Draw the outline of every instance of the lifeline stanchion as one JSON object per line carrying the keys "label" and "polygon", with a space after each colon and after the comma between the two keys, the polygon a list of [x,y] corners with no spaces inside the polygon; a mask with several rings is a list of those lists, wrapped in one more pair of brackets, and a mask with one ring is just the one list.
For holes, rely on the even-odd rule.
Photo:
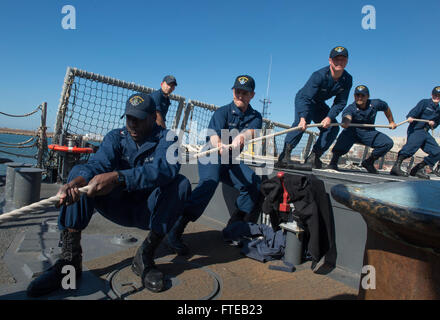
{"label": "lifeline stanchion", "polygon": [[[59,200],[59,196],[55,195],[47,199],[42,200],[21,208],[0,215],[0,224],[7,221],[13,220],[13,219],[22,215],[47,208],[53,206],[57,204]],[[78,189],[81,194],[87,193],[90,186],[86,186]]]}

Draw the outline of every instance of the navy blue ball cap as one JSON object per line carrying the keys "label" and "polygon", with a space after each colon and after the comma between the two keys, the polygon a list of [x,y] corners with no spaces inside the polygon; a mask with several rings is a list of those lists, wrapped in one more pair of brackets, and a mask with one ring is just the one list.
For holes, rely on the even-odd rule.
{"label": "navy blue ball cap", "polygon": [[334,48],[330,51],[330,53],[329,57],[332,58],[336,57],[337,56],[344,56],[348,58],[348,51],[345,47],[339,46],[338,46]]}
{"label": "navy blue ball cap", "polygon": [[129,115],[141,120],[145,119],[156,111],[156,107],[154,101],[149,94],[143,93],[135,93],[129,97],[126,103],[126,107],[125,112],[121,117],[121,118],[126,115]]}
{"label": "navy blue ball cap", "polygon": [[255,82],[253,78],[251,76],[247,75],[239,75],[241,76],[237,76],[233,87],[231,88],[234,89],[239,89],[244,90],[250,92],[254,92],[255,88]]}
{"label": "navy blue ball cap", "polygon": [[432,91],[432,95],[440,95],[440,86],[436,86]]}
{"label": "navy blue ball cap", "polygon": [[168,75],[164,77],[162,82],[166,82],[168,85],[175,84],[173,85],[177,86],[177,82],[175,77],[172,75]]}
{"label": "navy blue ball cap", "polygon": [[358,85],[355,89],[355,90],[354,94],[358,94],[369,95],[369,91],[368,87],[367,87],[363,85]]}

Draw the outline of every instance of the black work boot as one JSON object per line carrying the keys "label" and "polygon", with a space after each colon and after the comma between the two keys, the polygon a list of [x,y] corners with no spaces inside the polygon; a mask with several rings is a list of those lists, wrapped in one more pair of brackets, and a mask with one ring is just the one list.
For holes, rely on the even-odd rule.
{"label": "black work boot", "polygon": [[315,153],[317,152],[312,151],[308,157],[305,160],[304,164],[311,164],[312,168],[319,169],[323,168],[322,167],[322,162],[320,159],[321,154]]}
{"label": "black work boot", "polygon": [[228,226],[233,223],[239,221],[245,221],[245,216],[246,218],[247,213],[242,211],[238,209],[236,209],[232,214],[229,220],[228,219],[227,226]]}
{"label": "black work boot", "polygon": [[422,179],[430,179],[430,177],[426,174],[424,169],[426,165],[427,164],[423,161],[422,161],[411,169],[410,174],[411,176],[415,176]]}
{"label": "black work boot", "polygon": [[289,169],[303,170],[312,171],[313,168],[320,169],[322,168],[322,163],[320,159],[319,160],[320,155],[317,155],[315,152],[311,152],[306,158],[304,162],[305,163],[295,163],[291,165],[289,165]]}
{"label": "black work boot", "polygon": [[81,236],[81,231],[70,232],[66,229],[63,229],[60,235],[60,241],[62,244],[62,251],[59,259],[55,263],[55,264],[30,283],[27,289],[27,295],[31,297],[37,297],[48,294],[61,288],[62,284],[62,279],[68,275],[62,272],[63,267],[69,265],[74,267],[76,279],[82,276],[82,249],[80,244]]}
{"label": "black work boot", "polygon": [[162,272],[158,270],[154,262],[154,255],[155,251],[160,244],[164,236],[165,235],[160,235],[151,230],[146,238],[138,249],[133,259],[131,268],[134,273],[138,276],[140,276],[144,287],[153,292],[161,292],[164,288],[164,276]]}
{"label": "black work boot", "polygon": [[337,153],[333,152],[332,158],[328,166],[327,165],[327,169],[330,169],[339,171],[338,164],[339,159],[341,155]]}
{"label": "black work boot", "polygon": [[399,155],[390,172],[390,175],[401,176],[407,177],[408,175],[408,173],[402,170],[401,167],[403,160],[407,159],[406,158],[402,156]]}
{"label": "black work boot", "polygon": [[263,193],[259,192],[258,197],[251,212],[248,214],[245,213],[243,220],[245,222],[257,223],[259,218],[262,213],[262,206],[265,199],[265,197]]}
{"label": "black work boot", "polygon": [[361,165],[366,169],[369,173],[378,174],[378,172],[374,166],[374,162],[378,159],[370,155],[370,157],[362,161]]}
{"label": "black work boot", "polygon": [[300,163],[298,162],[292,161],[291,158],[291,152],[293,149],[293,148],[290,144],[286,143],[285,143],[282,151],[278,158],[278,160],[276,164],[275,162],[275,167],[282,168],[289,168],[298,164]]}
{"label": "black work boot", "polygon": [[167,235],[167,246],[179,255],[183,256],[188,254],[189,250],[188,246],[183,243],[182,239],[182,235],[186,226],[189,223],[190,219],[183,215],[179,217],[174,225]]}

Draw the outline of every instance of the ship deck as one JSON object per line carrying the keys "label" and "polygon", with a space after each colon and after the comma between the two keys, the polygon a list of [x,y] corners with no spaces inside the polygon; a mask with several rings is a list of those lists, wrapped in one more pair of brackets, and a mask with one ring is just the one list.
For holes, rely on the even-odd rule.
{"label": "ship deck", "polygon": [[[325,270],[324,266],[313,273],[310,261],[298,265],[294,271],[274,270],[273,266],[283,269],[283,261],[271,261],[264,263],[249,258],[240,254],[240,249],[224,242],[221,231],[225,225],[226,218],[218,218],[214,215],[204,214],[196,223],[190,223],[184,233],[183,239],[189,246],[192,252],[186,257],[181,257],[174,254],[162,243],[157,253],[156,262],[167,276],[167,290],[154,294],[142,288],[138,278],[130,271],[131,260],[137,248],[148,232],[133,228],[120,227],[95,213],[89,225],[82,233],[83,263],[83,274],[76,285],[76,289],[67,290],[61,289],[54,293],[34,300],[121,300],[290,300],[357,299],[360,273],[344,266],[344,259],[350,261],[351,250],[356,250],[357,260],[362,256],[364,239],[360,238],[358,247],[344,251],[347,241],[338,236],[343,230],[338,228],[339,221],[335,215],[339,262],[334,270]],[[56,226],[58,212],[54,207],[45,211],[27,215],[0,225],[0,300],[27,300],[26,288],[30,281],[50,265],[59,250],[58,245],[59,233]],[[333,172],[322,170],[313,170],[317,177],[335,183],[373,183],[399,180],[407,180],[412,178],[393,177],[388,174],[372,175],[353,171]],[[42,183],[41,199],[55,195],[60,185]],[[214,197],[208,209],[217,206],[218,197]],[[1,179],[0,195],[4,194],[4,175]],[[194,187],[197,182],[197,176],[190,179]],[[184,168],[184,173],[190,174],[191,168]],[[304,174],[305,172],[290,172]]]}

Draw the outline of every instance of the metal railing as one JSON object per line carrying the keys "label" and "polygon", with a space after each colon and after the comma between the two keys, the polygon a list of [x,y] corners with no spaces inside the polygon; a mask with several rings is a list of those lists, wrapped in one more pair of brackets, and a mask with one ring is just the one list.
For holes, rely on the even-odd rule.
{"label": "metal railing", "polygon": [[[137,92],[141,92],[149,94],[156,90],[152,88],[74,68],[68,67],[66,72],[57,113],[53,140],[56,145],[67,145],[67,141],[75,141],[75,145],[82,146],[91,143],[101,142],[104,136],[111,130],[125,126],[125,121],[121,117],[125,111],[125,105],[129,96]],[[186,99],[180,95],[170,94],[171,104],[165,120],[171,129],[177,129],[184,108]],[[65,160],[61,154],[56,154],[54,167],[57,167],[61,180],[65,181],[70,167],[60,170]],[[86,161],[90,155],[82,155],[77,158],[69,160],[69,163]]]}
{"label": "metal railing", "polygon": [[[85,136],[90,134],[92,140],[100,141],[107,132],[113,129],[124,126],[124,120],[119,117],[125,112],[125,104],[128,97],[135,92],[151,93],[157,89],[148,87],[74,68],[68,67],[66,72],[57,114],[54,133],[54,143],[58,144],[62,144],[61,138],[67,134]],[[172,94],[170,95],[171,105],[165,122],[172,123],[171,128],[177,128],[183,108],[185,104],[185,97]]]}
{"label": "metal railing", "polygon": [[[17,118],[18,117],[28,117],[32,116],[41,110],[41,118],[40,125],[33,135],[28,140],[14,143],[8,142],[0,141],[0,153],[14,156],[19,158],[36,159],[36,166],[40,168],[44,167],[48,152],[47,151],[47,129],[46,125],[47,109],[47,103],[43,102],[34,110],[28,113],[20,115],[4,113],[5,112],[0,112],[0,114],[4,116]],[[35,154],[27,154],[23,152],[18,153],[4,150],[5,148],[10,149],[27,149],[36,148],[37,150]],[[17,134],[17,131],[11,131],[10,134]],[[8,158],[3,162],[7,162]]]}

